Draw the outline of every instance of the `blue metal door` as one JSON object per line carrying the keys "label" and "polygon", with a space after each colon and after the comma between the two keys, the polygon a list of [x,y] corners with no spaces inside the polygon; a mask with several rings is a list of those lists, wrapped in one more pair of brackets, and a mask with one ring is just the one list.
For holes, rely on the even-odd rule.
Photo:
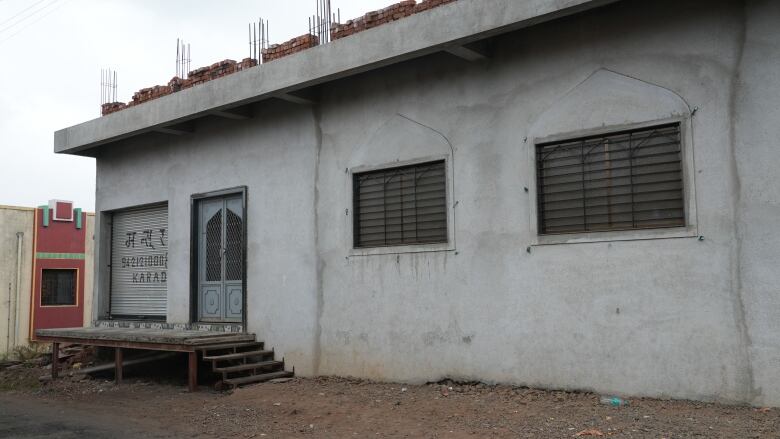
{"label": "blue metal door", "polygon": [[205,322],[241,322],[244,304],[243,281],[244,254],[243,250],[244,228],[244,215],[243,202],[240,196],[201,200],[198,207],[198,296],[199,320]]}

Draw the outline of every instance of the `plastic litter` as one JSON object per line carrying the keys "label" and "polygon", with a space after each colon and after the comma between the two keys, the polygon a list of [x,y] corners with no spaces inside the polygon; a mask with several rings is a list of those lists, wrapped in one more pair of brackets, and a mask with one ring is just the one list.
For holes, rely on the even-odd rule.
{"label": "plastic litter", "polygon": [[602,396],[600,399],[600,403],[606,405],[617,407],[626,406],[630,403],[628,401],[616,396]]}

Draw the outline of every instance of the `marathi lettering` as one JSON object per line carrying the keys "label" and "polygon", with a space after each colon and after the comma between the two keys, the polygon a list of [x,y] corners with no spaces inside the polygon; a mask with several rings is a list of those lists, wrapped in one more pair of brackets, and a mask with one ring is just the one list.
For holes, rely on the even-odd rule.
{"label": "marathi lettering", "polygon": [[167,252],[163,254],[142,256],[136,257],[122,257],[121,260],[122,268],[163,268],[167,269],[168,255]]}
{"label": "marathi lettering", "polygon": [[136,232],[128,232],[127,234],[127,238],[125,244],[126,248],[135,248],[135,240]]}
{"label": "marathi lettering", "polygon": [[163,271],[159,272],[136,272],[132,273],[132,283],[137,284],[166,283],[167,279],[167,272]]}
{"label": "marathi lettering", "polygon": [[168,256],[167,251],[158,253],[148,254],[149,251],[160,250],[166,250],[167,244],[167,229],[162,228],[158,229],[146,229],[126,233],[125,247],[128,248],[136,249],[136,236],[140,237],[138,249],[134,252],[148,253],[136,256],[123,256],[121,259],[121,268],[126,269],[142,269],[139,271],[134,271],[128,274],[133,284],[165,284],[167,280]]}
{"label": "marathi lettering", "polygon": [[141,244],[146,246],[144,247],[149,248],[150,248],[154,250],[154,246],[152,237],[153,235],[153,230],[149,229],[150,230],[146,230],[142,231],[143,236],[141,239]]}

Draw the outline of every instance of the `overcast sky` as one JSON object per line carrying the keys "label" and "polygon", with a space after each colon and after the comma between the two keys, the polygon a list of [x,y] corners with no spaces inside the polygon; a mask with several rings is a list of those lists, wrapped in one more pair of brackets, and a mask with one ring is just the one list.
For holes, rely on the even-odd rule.
{"label": "overcast sky", "polygon": [[[275,44],[308,31],[307,17],[314,14],[316,0],[64,0],[0,0],[0,205],[38,206],[54,198],[75,201],[76,205],[90,211],[94,209],[94,159],[53,154],[53,131],[99,117],[100,110],[100,69],[111,68],[118,72],[118,100],[127,102],[138,89],[168,82],[176,73],[176,39],[180,38],[191,44],[192,70],[226,58],[239,60],[249,55],[247,25],[261,17],[269,20],[270,40]],[[342,21],[388,5],[396,0],[332,0],[332,10],[340,8]]]}

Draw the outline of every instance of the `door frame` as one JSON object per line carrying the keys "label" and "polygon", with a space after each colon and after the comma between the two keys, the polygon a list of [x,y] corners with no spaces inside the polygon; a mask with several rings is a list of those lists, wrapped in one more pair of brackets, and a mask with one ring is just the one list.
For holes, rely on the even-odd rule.
{"label": "door frame", "polygon": [[[198,216],[198,208],[201,201],[208,199],[239,195],[242,201],[243,217],[242,262],[242,314],[241,323],[246,331],[247,321],[247,234],[248,229],[247,210],[247,185],[231,188],[195,194],[191,195],[190,217],[191,221],[190,230],[190,323],[199,323],[198,302],[198,296],[199,280],[198,276],[199,262],[199,248],[198,237],[199,233]],[[210,322],[207,324],[227,324]]]}

